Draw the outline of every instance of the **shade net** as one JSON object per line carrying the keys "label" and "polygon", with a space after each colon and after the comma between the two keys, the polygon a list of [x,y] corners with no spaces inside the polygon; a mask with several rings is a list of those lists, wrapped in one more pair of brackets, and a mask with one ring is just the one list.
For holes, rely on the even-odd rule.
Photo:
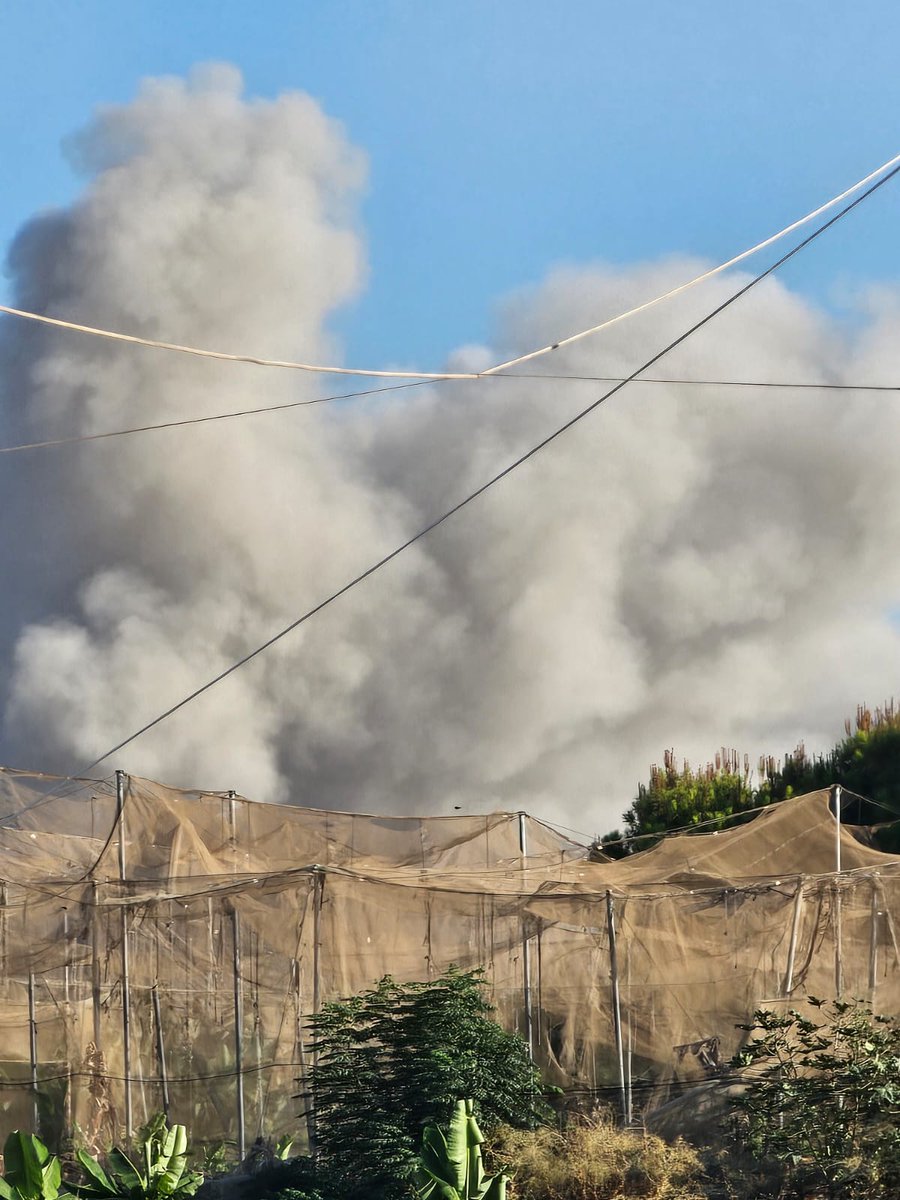
{"label": "shade net", "polygon": [[9,1128],[34,1126],[53,1143],[77,1125],[88,1144],[102,1148],[161,1109],[188,1126],[195,1143],[249,1144],[255,1137],[306,1136],[301,1100],[312,1059],[307,1020],[326,1002],[356,993],[389,974],[402,981],[433,979],[451,966],[482,969],[498,1020],[530,1041],[536,1062],[574,1108],[608,1101],[634,1113],[661,1105],[681,1090],[716,1076],[746,1036],[737,1028],[760,1006],[797,1006],[807,995],[864,997],[882,1012],[900,1013],[897,930],[900,913],[900,858],[873,850],[833,819],[827,791],[783,802],[728,833],[670,837],[653,849],[618,862],[590,862],[587,847],[524,813],[417,818],[371,816],[262,804],[231,794],[182,791],[134,777],[72,781],[0,769],[0,996],[0,1098]]}

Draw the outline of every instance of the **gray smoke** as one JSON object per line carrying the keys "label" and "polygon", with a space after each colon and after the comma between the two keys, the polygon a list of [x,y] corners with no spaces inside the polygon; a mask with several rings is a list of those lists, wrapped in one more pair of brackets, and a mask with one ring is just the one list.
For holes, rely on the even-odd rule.
{"label": "gray smoke", "polygon": [[[891,613],[900,595],[898,401],[890,395],[633,386],[405,555],[108,764],[170,782],[324,807],[422,812],[521,806],[591,831],[612,825],[667,745],[697,761],[725,743],[755,754],[830,745],[855,702],[893,693],[900,634]],[[363,400],[3,458],[0,537],[7,570],[0,650],[5,661],[3,760],[65,773],[78,768],[347,581],[594,398],[602,385],[538,379],[437,385]],[[364,285],[364,255],[354,209],[366,173],[361,156],[308,96],[246,102],[235,70],[216,68],[146,85],[132,104],[103,112],[69,148],[87,183],[72,208],[35,218],[12,245],[9,262],[17,305],[167,340],[309,361],[339,358],[328,319]],[[1,366],[3,443],[62,436],[323,395],[316,378],[139,349],[5,321]],[[900,296],[882,291],[850,322],[824,314],[777,282],[767,281],[658,366],[661,376],[891,382],[898,358]],[[453,366],[483,366],[584,327],[683,280],[701,264],[676,259],[622,270],[596,266],[560,270],[499,308],[491,346],[460,349]],[[552,357],[539,370],[611,376],[627,373],[738,286],[731,276]]]}

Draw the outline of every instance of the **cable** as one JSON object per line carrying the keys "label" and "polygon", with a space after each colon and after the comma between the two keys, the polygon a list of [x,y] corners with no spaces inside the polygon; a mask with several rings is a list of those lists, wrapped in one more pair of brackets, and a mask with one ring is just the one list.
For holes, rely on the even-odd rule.
{"label": "cable", "polygon": [[[375,395],[423,386],[430,382],[445,382],[422,380],[326,396],[317,398],[175,420],[84,435],[76,435],[48,440],[0,447],[0,455],[62,446],[218,421],[334,402],[359,397]],[[900,385],[850,384],[799,382],[665,378],[644,378],[634,381],[641,385],[647,384],[677,386],[814,390],[892,393],[900,393]],[[477,379],[508,380],[546,380],[560,382],[591,382],[610,383],[623,382],[623,377],[548,374],[540,373],[527,374],[511,373],[502,375],[482,376]]]}
{"label": "cable", "polygon": [[698,331],[731,305],[800,252],[886,183],[900,172],[899,164],[762,272],[757,275],[625,378],[555,430],[479,487],[353,579],[214,677],[93,760],[79,775],[86,773],[191,702],[262,653],[306,621],[366,579],[464,508],[537,454]]}
{"label": "cable", "polygon": [[43,441],[0,447],[0,454],[55,447],[68,444],[94,441],[140,433],[179,427],[322,404],[347,399],[391,392],[422,386],[429,381],[422,380],[373,388],[309,399],[197,417],[179,419],[135,427],[84,435],[77,435]]}
{"label": "cable", "polygon": [[394,371],[379,369],[350,368],[262,358],[249,355],[223,352],[141,337],[69,321],[0,304],[1,313],[53,327],[126,343],[223,361],[317,373],[378,378],[430,380],[472,379],[501,372],[508,368],[543,356],[594,334],[680,294],[736,265],[803,226],[866,186],[882,174],[900,165],[900,155],[897,155],[846,190],[783,229],[721,264],[654,298],[587,329],[476,373]]}

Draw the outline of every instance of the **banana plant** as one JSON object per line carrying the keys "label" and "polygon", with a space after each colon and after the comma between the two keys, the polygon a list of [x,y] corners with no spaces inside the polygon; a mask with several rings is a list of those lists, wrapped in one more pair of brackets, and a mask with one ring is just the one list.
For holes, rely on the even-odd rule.
{"label": "banana plant", "polygon": [[163,1114],[159,1114],[146,1127],[134,1160],[117,1147],[110,1150],[107,1159],[108,1170],[104,1170],[97,1159],[82,1150],[76,1151],[76,1156],[87,1177],[87,1182],[73,1186],[73,1192],[87,1200],[166,1200],[171,1197],[177,1200],[193,1196],[203,1181],[203,1175],[187,1169],[188,1142],[185,1126],[176,1124],[169,1128]]}
{"label": "banana plant", "polygon": [[4,1146],[4,1160],[5,1174],[0,1180],[0,1197],[4,1200],[55,1200],[66,1192],[61,1189],[61,1169],[58,1157],[50,1154],[43,1142],[33,1135],[15,1131],[8,1136]]}
{"label": "banana plant", "polygon": [[488,1177],[484,1174],[481,1149],[484,1139],[474,1115],[473,1100],[460,1100],[455,1106],[446,1135],[435,1125],[428,1125],[424,1131],[422,1148],[419,1156],[418,1189],[419,1200],[427,1200],[434,1195],[437,1200],[506,1200],[508,1177],[504,1174]]}

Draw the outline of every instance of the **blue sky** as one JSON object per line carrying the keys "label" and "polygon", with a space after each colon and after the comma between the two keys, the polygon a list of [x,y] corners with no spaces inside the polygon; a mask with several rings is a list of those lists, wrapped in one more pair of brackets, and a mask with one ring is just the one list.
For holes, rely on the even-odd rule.
{"label": "blue sky", "polygon": [[[130,747],[125,769],[197,786],[237,787],[258,798],[309,796],[338,807],[470,803],[577,813],[600,795],[610,825],[666,745],[700,763],[721,744],[756,754],[830,746],[859,700],[877,703],[896,690],[900,580],[900,404],[863,393],[737,395],[633,389],[438,532],[348,600],[164,727]],[[684,279],[683,254],[718,263],[790,223],[900,152],[897,56],[900,9],[888,4],[737,3],[541,4],[528,0],[324,3],[11,1],[2,8],[0,241],[6,246],[32,214],[72,201],[80,188],[61,147],[103,104],[127,105],[147,76],[186,76],[197,63],[234,63],[253,97],[307,91],[369,158],[369,180],[360,215],[368,262],[368,287],[334,319],[347,365],[440,368],[457,347],[494,338],[496,308],[519,288],[535,289],[514,311],[512,338],[561,337]],[[7,761],[68,772],[118,741],[377,559],[540,439],[584,390],[522,381],[506,390],[431,388],[372,403],[204,426],[14,459],[1,475],[0,544],[11,580],[0,625],[0,736]],[[161,136],[117,191],[112,211],[93,201],[58,243],[48,222],[31,238],[22,277],[65,288],[66,312],[137,313],[169,339],[251,354],[319,339],[321,315],[356,286],[356,241],[330,225],[335,170],[318,177],[314,129],[287,103],[263,159],[234,184],[247,209],[188,186],[208,238],[167,238],[190,207],[177,184],[209,181],[219,161],[215,144],[274,106],[206,124],[198,97],[178,87],[175,109],[134,106]],[[677,363],[692,375],[895,382],[900,341],[900,180],[885,187],[781,273],[697,337]],[[17,337],[0,375],[10,427],[51,436],[237,409],[293,394],[300,377],[206,368],[174,355],[114,354],[93,339]],[[678,313],[663,305],[604,343],[581,343],[566,359],[590,372],[639,361],[681,329]],[[279,176],[323,195],[322,209],[278,204]],[[608,262],[621,270],[571,271],[541,286],[556,265]]]}
{"label": "blue sky", "polygon": [[[363,214],[371,276],[365,296],[338,319],[349,363],[439,365],[452,347],[488,336],[492,306],[512,289],[539,280],[556,261],[629,263],[684,251],[719,260],[777,229],[900,150],[896,61],[900,8],[884,1],[825,6],[808,2],[605,4],[576,1],[553,6],[528,0],[475,0],[422,4],[336,0],[330,3],[144,2],[10,0],[5,4],[0,139],[4,184],[0,198],[0,239],[5,247],[21,222],[38,209],[68,201],[79,186],[59,148],[64,135],[83,125],[96,105],[127,100],[147,75],[182,74],[199,61],[226,60],[243,69],[249,93],[268,97],[289,88],[310,91],[370,156],[370,181]],[[831,306],[848,305],[865,282],[898,280],[900,252],[895,234],[899,198],[896,188],[883,192],[785,273],[786,281]]]}

